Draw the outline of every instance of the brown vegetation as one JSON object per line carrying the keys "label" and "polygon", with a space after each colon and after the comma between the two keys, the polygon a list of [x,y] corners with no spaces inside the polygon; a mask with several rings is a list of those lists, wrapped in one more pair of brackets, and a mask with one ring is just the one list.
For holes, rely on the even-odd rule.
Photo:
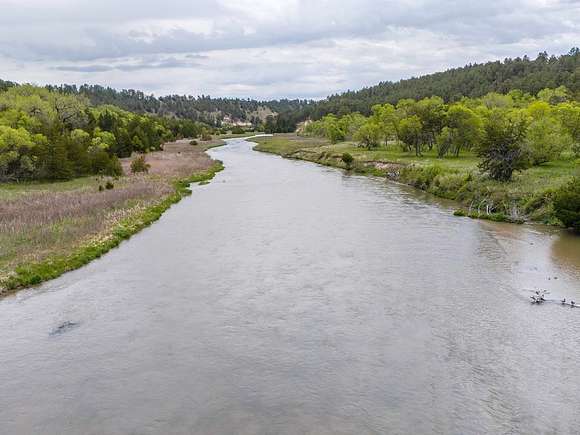
{"label": "brown vegetation", "polygon": [[[164,145],[164,150],[148,154],[147,163],[151,165],[148,174],[130,174],[131,158],[123,159],[122,164],[126,175],[117,179],[96,177],[74,180],[70,186],[66,183],[58,183],[10,185],[0,185],[0,272],[0,281],[7,276],[19,265],[32,261],[40,261],[57,254],[67,253],[72,249],[94,240],[105,237],[119,221],[163,200],[175,191],[173,181],[189,177],[194,173],[204,171],[211,167],[213,162],[205,152],[209,145],[191,146],[186,140]],[[106,184],[113,185],[110,189],[105,188]]]}

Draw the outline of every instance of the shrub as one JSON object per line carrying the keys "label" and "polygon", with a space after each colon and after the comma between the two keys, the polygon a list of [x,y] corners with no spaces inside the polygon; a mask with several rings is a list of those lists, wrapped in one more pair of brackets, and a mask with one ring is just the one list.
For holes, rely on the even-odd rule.
{"label": "shrub", "polygon": [[107,190],[111,190],[114,189],[114,185],[111,181],[107,181],[105,185],[105,187]]}
{"label": "shrub", "polygon": [[193,146],[194,146],[198,145],[198,141],[194,139],[195,140],[192,140],[188,143]]}
{"label": "shrub", "polygon": [[555,194],[554,205],[555,213],[558,219],[568,228],[573,228],[576,232],[580,232],[580,178],[576,177],[567,184],[561,187]]}
{"label": "shrub", "polygon": [[351,168],[354,161],[354,157],[349,153],[345,152],[344,154],[343,152],[341,159],[345,164],[348,169],[350,169]]}
{"label": "shrub", "polygon": [[201,140],[204,141],[210,141],[212,138],[211,133],[207,130],[203,130],[201,134]]}
{"label": "shrub", "polygon": [[132,160],[131,165],[131,172],[134,173],[148,173],[149,169],[150,169],[150,165],[147,163],[144,155],[140,155],[138,156]]}
{"label": "shrub", "polygon": [[241,127],[237,126],[236,126],[231,129],[232,134],[243,134],[246,132]]}

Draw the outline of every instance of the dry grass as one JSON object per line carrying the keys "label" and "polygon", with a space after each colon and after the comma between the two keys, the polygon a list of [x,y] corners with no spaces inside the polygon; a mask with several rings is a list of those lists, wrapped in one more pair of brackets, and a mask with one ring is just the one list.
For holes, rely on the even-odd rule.
{"label": "dry grass", "polygon": [[[171,181],[189,177],[195,172],[204,171],[211,167],[213,162],[205,152],[206,146],[190,146],[187,140],[164,145],[164,151],[148,154],[146,158],[151,167],[149,174],[130,174],[130,158],[122,160],[122,164],[127,175],[116,180],[91,177],[60,183],[0,184],[0,280],[8,275],[19,265],[32,261],[41,261],[53,255],[65,254],[74,248],[93,240],[104,237],[123,219],[129,217],[162,200],[176,191]],[[99,186],[104,186],[108,180],[114,184],[114,189],[99,190]]]}
{"label": "dry grass", "polygon": [[127,183],[121,187],[103,191],[59,192],[33,193],[0,203],[0,234],[10,234],[25,230],[35,226],[46,226],[67,219],[74,219],[103,210],[121,207],[129,200],[150,200],[171,193],[173,189],[169,184],[161,182],[154,182],[144,177],[135,177],[135,181]]}
{"label": "dry grass", "polygon": [[[186,177],[195,171],[207,169],[211,164],[211,159],[204,152],[212,142],[201,142],[199,146],[191,146],[186,138],[175,142],[165,144],[162,151],[153,152],[146,155],[146,162],[150,165],[149,174],[156,175],[166,178],[181,178]],[[120,159],[123,169],[126,174],[130,174],[130,165],[133,158]]]}

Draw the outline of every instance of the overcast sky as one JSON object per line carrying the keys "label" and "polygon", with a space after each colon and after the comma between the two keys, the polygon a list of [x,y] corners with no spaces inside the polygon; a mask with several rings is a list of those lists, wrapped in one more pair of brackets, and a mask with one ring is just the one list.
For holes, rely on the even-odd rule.
{"label": "overcast sky", "polygon": [[469,63],[527,55],[533,58],[544,49],[551,54],[562,54],[580,43],[580,0],[487,0],[483,1],[379,0],[77,0],[0,0],[0,78],[21,82],[46,83],[89,83],[107,85],[117,88],[133,88],[160,95],[175,93],[183,94],[261,98],[297,97],[320,98],[333,93],[440,70]]}

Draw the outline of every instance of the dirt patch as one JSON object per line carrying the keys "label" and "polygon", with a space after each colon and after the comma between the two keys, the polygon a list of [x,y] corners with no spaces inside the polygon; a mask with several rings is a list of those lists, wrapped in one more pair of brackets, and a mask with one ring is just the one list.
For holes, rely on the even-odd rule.
{"label": "dirt patch", "polygon": [[385,172],[386,176],[392,179],[398,179],[400,175],[401,169],[407,165],[404,164],[391,162],[379,161],[367,161],[363,164],[368,167],[372,167],[381,171]]}

